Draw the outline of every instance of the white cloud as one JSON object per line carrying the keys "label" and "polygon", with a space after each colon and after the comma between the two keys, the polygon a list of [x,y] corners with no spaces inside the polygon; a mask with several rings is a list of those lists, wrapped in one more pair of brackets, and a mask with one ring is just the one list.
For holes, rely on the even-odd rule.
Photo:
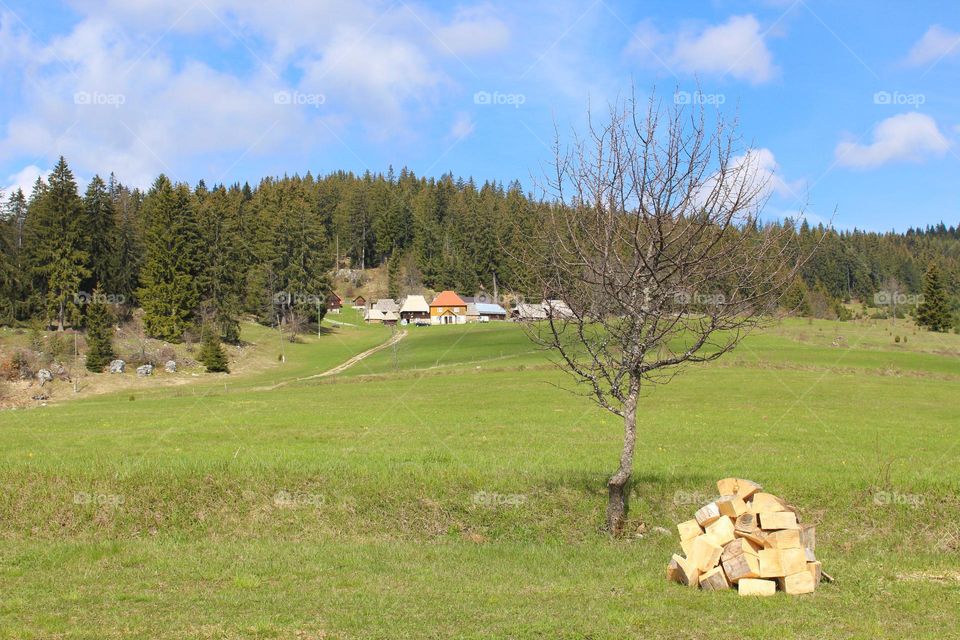
{"label": "white cloud", "polygon": [[6,185],[3,189],[4,195],[8,197],[18,189],[22,189],[25,196],[29,197],[32,191],[34,184],[38,177],[45,176],[49,173],[40,169],[41,168],[32,164],[25,167],[18,172],[7,177]]}
{"label": "white cloud", "polygon": [[469,114],[461,112],[456,115],[455,120],[451,126],[448,137],[458,141],[468,137],[475,131],[475,124]]}
{"label": "white cloud", "polygon": [[725,23],[698,30],[686,28],[670,34],[661,32],[650,22],[641,23],[634,31],[634,37],[628,45],[626,50],[629,55],[645,60],[648,64],[665,66],[671,73],[694,73],[723,76],[729,75],[737,79],[757,84],[769,81],[777,75],[778,71],[757,19],[753,15],[731,16]]}
{"label": "white cloud", "polygon": [[861,168],[875,167],[891,162],[901,161],[920,162],[931,156],[942,156],[950,148],[950,143],[939,129],[937,124],[930,116],[916,112],[896,115],[882,121],[873,129],[873,141],[867,145],[852,141],[839,142],[835,150],[837,162],[842,166]]}
{"label": "white cloud", "polygon": [[769,148],[755,148],[733,158],[722,175],[719,169],[703,183],[694,198],[696,205],[701,206],[709,200],[724,205],[728,205],[745,193],[753,193],[763,202],[773,196],[785,198],[795,203],[799,200],[802,189],[802,181],[788,181],[784,179],[774,154]]}
{"label": "white cloud", "polygon": [[937,25],[932,25],[913,46],[907,56],[905,64],[909,66],[922,66],[934,63],[948,56],[960,56],[960,33],[954,32]]}
{"label": "white cloud", "polygon": [[502,51],[508,45],[510,38],[509,28],[487,8],[478,7],[459,10],[450,24],[440,27],[436,33],[442,47],[457,55],[468,56]]}

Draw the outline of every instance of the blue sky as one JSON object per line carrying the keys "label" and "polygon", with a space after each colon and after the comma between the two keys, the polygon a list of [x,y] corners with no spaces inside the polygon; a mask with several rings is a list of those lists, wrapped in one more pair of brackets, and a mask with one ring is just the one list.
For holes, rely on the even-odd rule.
{"label": "blue sky", "polygon": [[336,2],[328,0],[70,0],[65,2],[0,0],[0,186],[29,185],[63,153],[81,181],[113,171],[127,184],[146,186],[160,171],[187,182],[256,181],[260,176],[337,170],[380,171],[405,165],[422,175],[453,174],[506,181],[516,178],[529,188],[549,158],[555,123],[562,133],[582,126],[588,102],[596,107],[627,93],[632,83],[642,95],[654,88],[665,101],[698,99],[740,119],[741,132],[772,177],[767,217],[792,214],[805,206],[810,220],[832,220],[837,227],[885,230],[960,220],[960,5],[954,1],[713,0],[677,3],[598,0],[423,2]]}

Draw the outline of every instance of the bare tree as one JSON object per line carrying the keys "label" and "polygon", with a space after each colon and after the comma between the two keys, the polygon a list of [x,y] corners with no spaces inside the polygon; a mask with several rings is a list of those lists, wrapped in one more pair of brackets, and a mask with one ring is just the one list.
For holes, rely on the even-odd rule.
{"label": "bare tree", "polygon": [[703,108],[663,107],[653,97],[646,106],[632,98],[613,104],[600,124],[590,115],[587,134],[564,146],[558,136],[541,203],[536,235],[520,259],[533,266],[526,289],[543,296],[544,319],[526,324],[532,339],[558,353],[558,361],[601,407],[623,418],[623,443],[618,468],[608,481],[607,527],[616,536],[625,529],[627,487],[633,471],[638,406],[644,385],[669,382],[685,365],[712,361],[731,351],[750,329],[768,320],[784,287],[792,281],[803,259],[790,225],[761,224],[759,217],[769,195],[770,174],[756,151],[739,146],[735,122],[728,126],[720,115],[708,117]]}

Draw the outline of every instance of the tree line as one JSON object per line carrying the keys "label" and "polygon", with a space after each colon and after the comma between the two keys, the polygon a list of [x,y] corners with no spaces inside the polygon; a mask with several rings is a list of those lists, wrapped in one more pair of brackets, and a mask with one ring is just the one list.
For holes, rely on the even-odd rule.
{"label": "tree line", "polygon": [[[407,169],[361,175],[340,171],[318,178],[311,174],[264,178],[256,185],[187,185],[161,174],[146,191],[125,186],[114,176],[93,178],[82,193],[65,159],[61,157],[47,178],[38,178],[29,196],[18,190],[4,197],[0,222],[0,323],[13,324],[38,320],[57,328],[85,326],[93,304],[110,303],[115,316],[142,307],[145,334],[169,341],[180,341],[186,332],[214,333],[229,342],[239,339],[239,319],[248,314],[267,324],[313,322],[322,318],[335,266],[362,269],[387,265],[392,295],[413,287],[475,291],[497,281],[502,289],[530,295],[522,284],[532,281],[529,262],[515,258],[533,251],[551,251],[549,246],[536,247],[536,225],[550,205],[523,191],[519,183],[476,182],[447,174],[435,179],[417,176]],[[861,300],[873,305],[884,292],[922,294],[932,276],[943,295],[943,313],[955,315],[960,297],[960,228],[942,225],[896,233],[834,230],[805,223],[788,231],[801,247],[820,245],[785,298],[785,305],[813,315],[839,314],[839,302]]]}

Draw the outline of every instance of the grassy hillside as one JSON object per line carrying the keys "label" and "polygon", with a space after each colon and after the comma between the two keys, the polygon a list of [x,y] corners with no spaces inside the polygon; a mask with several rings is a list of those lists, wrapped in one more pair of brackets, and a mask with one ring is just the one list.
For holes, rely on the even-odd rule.
{"label": "grassy hillside", "polygon": [[[790,321],[752,337],[725,362],[689,370],[669,386],[648,389],[643,400],[630,537],[614,542],[603,536],[604,483],[619,453],[620,425],[587,400],[557,387],[570,384],[513,324],[412,328],[400,342],[334,377],[301,381],[389,338],[388,327],[330,326],[327,334],[284,347],[287,363],[276,363],[277,335],[256,326],[243,329],[262,365],[232,376],[202,377],[186,385],[109,393],[0,416],[0,638],[64,638],[593,637],[944,637],[960,625],[960,464],[960,337],[917,333],[898,325],[907,342],[896,343],[887,324]],[[750,477],[795,503],[818,528],[818,555],[837,580],[810,597],[750,600],[728,593],[691,592],[664,580],[665,564],[679,546],[673,525],[712,497],[715,479],[731,475]]]}

